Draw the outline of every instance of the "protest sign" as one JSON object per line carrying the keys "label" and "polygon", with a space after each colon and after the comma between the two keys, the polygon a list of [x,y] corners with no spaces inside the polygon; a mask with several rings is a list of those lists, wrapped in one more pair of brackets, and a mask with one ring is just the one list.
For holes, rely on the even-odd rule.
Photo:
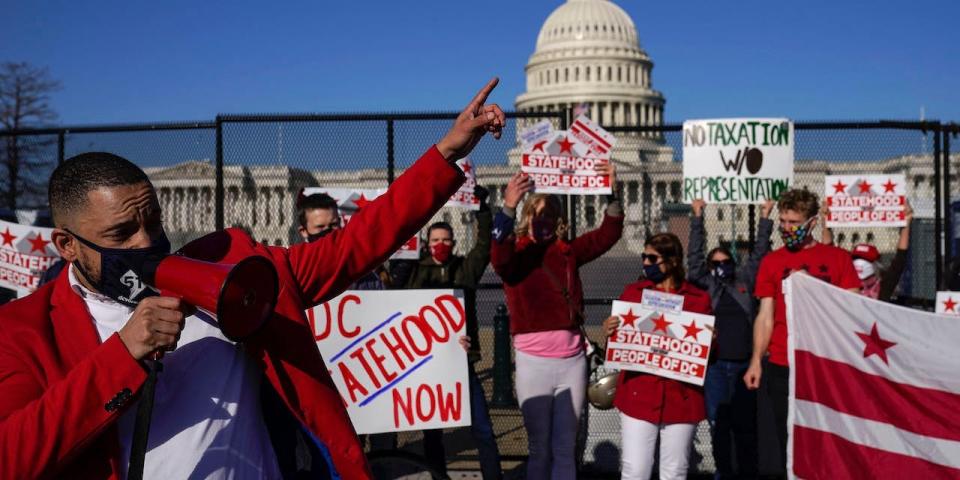
{"label": "protest sign", "polygon": [[450,199],[444,206],[461,208],[469,210],[479,210],[480,204],[480,200],[475,195],[475,189],[477,184],[475,168],[469,158],[464,158],[456,162],[466,176],[466,181]]}
{"label": "protest sign", "polygon": [[651,289],[645,289],[642,293],[641,304],[655,310],[664,310],[679,313],[683,310],[684,297],[680,295],[663,292]]}
{"label": "protest sign", "polygon": [[0,287],[16,290],[22,296],[36,289],[39,285],[39,281],[45,271],[60,258],[51,242],[52,229],[18,224],[0,220],[0,238],[2,242],[0,246]]}
{"label": "protest sign", "polygon": [[548,139],[550,137],[554,136],[553,123],[549,120],[543,120],[522,130],[520,134],[522,144],[526,147],[531,146],[540,141]]}
{"label": "protest sign", "polygon": [[826,220],[826,227],[905,227],[906,182],[904,174],[894,175],[831,175],[825,177],[825,204],[828,209]]}
{"label": "protest sign", "polygon": [[704,381],[712,338],[713,316],[669,310],[657,310],[642,304],[620,301],[613,301],[612,315],[621,317],[620,325],[608,339],[605,362],[605,368],[643,372],[702,386]]}
{"label": "protest sign", "polygon": [[615,143],[615,137],[585,116],[579,116],[568,130],[554,132],[531,144],[525,144],[522,156],[521,170],[529,175],[534,182],[536,192],[543,193],[572,194],[608,194],[612,192],[609,175],[600,175],[595,171],[595,167],[609,162],[612,148]]}
{"label": "protest sign", "polygon": [[936,297],[935,313],[954,315],[960,316],[960,292],[948,291],[938,291]]}
{"label": "protest sign", "polygon": [[[307,196],[318,193],[325,193],[334,199],[337,203],[343,227],[349,223],[351,217],[373,200],[386,192],[386,188],[375,189],[310,187],[303,190],[302,195]],[[420,237],[415,235],[400,247],[390,258],[395,259],[414,260],[419,259],[420,243]]]}
{"label": "protest sign", "polygon": [[794,143],[794,130],[792,122],[786,119],[761,118],[757,119],[722,119],[685,121],[683,125],[683,202],[689,203],[696,199],[703,199],[709,203],[746,204],[775,200],[793,185]]}
{"label": "protest sign", "polygon": [[307,311],[307,317],[322,356],[358,434],[466,426],[470,424],[470,411],[467,354],[458,341],[465,333],[466,318],[462,290],[404,290],[400,291],[349,291]]}

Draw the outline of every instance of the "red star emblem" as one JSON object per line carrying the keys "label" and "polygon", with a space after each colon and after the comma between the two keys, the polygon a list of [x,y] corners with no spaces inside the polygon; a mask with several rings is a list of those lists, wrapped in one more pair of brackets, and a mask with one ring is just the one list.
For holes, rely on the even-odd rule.
{"label": "red star emblem", "polygon": [[544,152],[543,146],[547,143],[546,139],[537,143],[533,146],[532,151],[539,151]]}
{"label": "red star emblem", "polygon": [[691,325],[684,325],[685,332],[684,339],[691,337],[696,341],[698,334],[704,329],[697,327],[695,320],[691,320]]}
{"label": "red star emblem", "polygon": [[883,184],[884,190],[885,188],[885,193],[894,193],[896,184],[892,182],[889,178],[887,184]]}
{"label": "red star emblem", "polygon": [[470,172],[472,169],[472,167],[470,163],[468,162],[464,162],[462,166],[462,169],[465,174]]}
{"label": "red star emblem", "polygon": [[367,206],[371,201],[367,199],[366,199],[364,194],[361,194],[359,198],[353,201],[356,206],[357,210],[359,210]]}
{"label": "red star emblem", "polygon": [[16,239],[16,236],[10,233],[8,226],[4,232],[0,233],[3,239],[2,242],[3,245],[9,245],[10,247],[14,247],[13,243]]}
{"label": "red star emblem", "polygon": [[954,301],[952,297],[948,297],[946,301],[942,302],[944,303],[944,311],[947,312],[957,312],[955,308],[957,307],[958,302]]}
{"label": "red star emblem", "polygon": [[836,184],[832,185],[835,190],[835,194],[840,193],[845,193],[847,186],[846,184],[842,183],[842,181],[838,180]]}
{"label": "red star emblem", "polygon": [[561,148],[559,153],[565,153],[563,152],[572,153],[572,147],[574,143],[569,141],[568,137],[564,137],[559,143]]}
{"label": "red star emblem", "polygon": [[667,321],[662,313],[658,318],[653,319],[654,323],[654,327],[653,332],[655,332],[659,330],[665,333],[669,333],[667,329],[672,322]]}
{"label": "red star emblem", "polygon": [[858,186],[861,194],[862,193],[867,193],[871,191],[872,185],[870,184],[865,180],[863,180]]}
{"label": "red star emblem", "polygon": [[47,253],[46,252],[46,246],[51,242],[43,239],[41,233],[38,233],[34,239],[29,239],[31,245],[31,249],[30,253],[37,251],[43,254]]}
{"label": "red star emblem", "polygon": [[875,322],[869,335],[861,332],[855,332],[860,339],[865,343],[863,357],[866,358],[871,355],[875,354],[881,358],[885,364],[888,364],[888,360],[886,352],[887,349],[897,344],[896,343],[885,340],[880,337],[878,331],[877,325]]}
{"label": "red star emblem", "polygon": [[640,317],[633,314],[631,308],[627,313],[620,316],[623,322],[621,327],[625,327],[628,325],[636,329],[635,321]]}

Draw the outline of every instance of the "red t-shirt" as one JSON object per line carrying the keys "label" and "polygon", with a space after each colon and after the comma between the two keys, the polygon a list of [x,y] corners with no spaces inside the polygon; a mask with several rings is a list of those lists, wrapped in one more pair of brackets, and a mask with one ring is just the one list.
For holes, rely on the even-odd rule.
{"label": "red t-shirt", "polygon": [[755,296],[759,298],[775,297],[774,325],[768,348],[770,355],[769,362],[783,366],[788,366],[786,308],[781,282],[794,271],[803,270],[814,277],[844,289],[859,288],[861,283],[852,262],[852,258],[846,250],[834,246],[817,243],[812,246],[798,251],[792,251],[786,248],[777,249],[763,258],[758,271],[755,290]]}

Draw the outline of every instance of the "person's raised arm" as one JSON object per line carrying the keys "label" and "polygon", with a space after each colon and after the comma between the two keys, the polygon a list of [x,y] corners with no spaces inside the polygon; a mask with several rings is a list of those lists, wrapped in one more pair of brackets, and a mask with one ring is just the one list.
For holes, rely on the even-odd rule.
{"label": "person's raised arm", "polygon": [[910,228],[913,216],[913,211],[908,202],[905,206],[905,226],[900,229],[897,247],[895,254],[888,267],[881,275],[881,285],[878,299],[885,301],[890,299],[900,280],[906,265],[910,242]]}
{"label": "person's raised arm", "polygon": [[689,269],[688,274],[688,280],[696,284],[700,284],[701,280],[710,274],[706,265],[704,250],[706,233],[704,223],[703,212],[706,205],[705,201],[701,199],[696,199],[691,202],[691,207],[692,215],[690,221],[687,264]]}
{"label": "person's raised arm", "polygon": [[[574,239],[571,244],[578,266],[585,264],[597,258],[605,253],[621,239],[625,218],[622,205],[617,195],[613,194],[608,204],[600,227]],[[605,162],[594,167],[600,175],[609,175],[611,186],[616,187],[616,171],[612,162]]]}
{"label": "person's raised arm", "polygon": [[828,228],[826,222],[827,217],[829,214],[829,208],[825,205],[823,205],[820,210],[819,215],[819,220],[818,222],[821,226],[821,243],[828,245],[833,245],[834,240],[833,235],[832,229]]}
{"label": "person's raised arm", "polygon": [[505,123],[505,115],[497,105],[485,105],[487,98],[498,82],[496,78],[483,87],[457,118],[451,128],[441,140],[392,184],[386,192],[354,215],[345,227],[314,242],[295,245],[287,251],[288,259],[301,290],[301,297],[306,305],[314,305],[340,293],[354,281],[383,262],[401,245],[425,225],[456,191],[465,179],[461,171],[454,163],[468,154],[487,132],[499,138]]}
{"label": "person's raised arm", "polygon": [[464,260],[464,281],[474,288],[479,283],[490,261],[492,220],[492,214],[487,201],[489,193],[484,187],[478,185],[475,190],[476,194],[480,201],[480,209],[476,212],[477,228],[476,242]]}
{"label": "person's raised arm", "polygon": [[771,241],[770,238],[772,233],[773,223],[770,217],[774,203],[772,200],[767,200],[761,207],[761,217],[758,222],[754,245],[744,271],[742,278],[751,279],[756,275],[761,261],[770,250]]}
{"label": "person's raised arm", "polygon": [[761,361],[768,348],[773,329],[774,321],[774,311],[775,305],[773,297],[763,297],[760,301],[759,311],[754,325],[753,340],[753,350],[748,369],[743,378],[748,389],[758,389],[762,373],[762,366]]}
{"label": "person's raised arm", "polygon": [[505,188],[503,207],[497,213],[493,221],[491,252],[491,264],[495,272],[502,278],[505,283],[509,283],[512,279],[512,275],[517,266],[515,260],[515,246],[516,236],[514,232],[514,228],[519,202],[526,193],[531,191],[534,185],[532,179],[527,175],[518,171],[508,182]]}

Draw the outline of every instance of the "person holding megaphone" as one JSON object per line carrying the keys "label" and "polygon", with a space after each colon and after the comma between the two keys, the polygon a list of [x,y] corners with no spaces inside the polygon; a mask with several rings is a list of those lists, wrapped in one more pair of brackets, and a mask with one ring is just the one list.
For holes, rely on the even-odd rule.
{"label": "person holding megaphone", "polygon": [[[67,477],[89,479],[152,478],[370,478],[370,470],[345,409],[311,336],[304,310],[333,297],[384,260],[431,218],[466,179],[454,162],[467,155],[488,131],[499,138],[506,119],[498,105],[484,105],[497,82],[490,81],[460,114],[447,134],[345,227],[317,241],[284,248],[261,245],[235,227],[202,237],[171,256],[156,192],[145,173],[130,161],[109,153],[84,153],[62,162],[49,179],[49,199],[55,225],[52,242],[69,265],[55,280],[28,296],[0,308],[0,479]],[[163,353],[162,368],[152,393],[143,391],[157,368],[150,365]],[[144,454],[133,468],[139,438],[145,439]],[[153,403],[152,414],[140,415],[142,403]],[[138,436],[143,416],[150,435]],[[248,315],[243,311],[265,309],[265,315]],[[276,290],[256,288],[257,282],[276,286]]]}

